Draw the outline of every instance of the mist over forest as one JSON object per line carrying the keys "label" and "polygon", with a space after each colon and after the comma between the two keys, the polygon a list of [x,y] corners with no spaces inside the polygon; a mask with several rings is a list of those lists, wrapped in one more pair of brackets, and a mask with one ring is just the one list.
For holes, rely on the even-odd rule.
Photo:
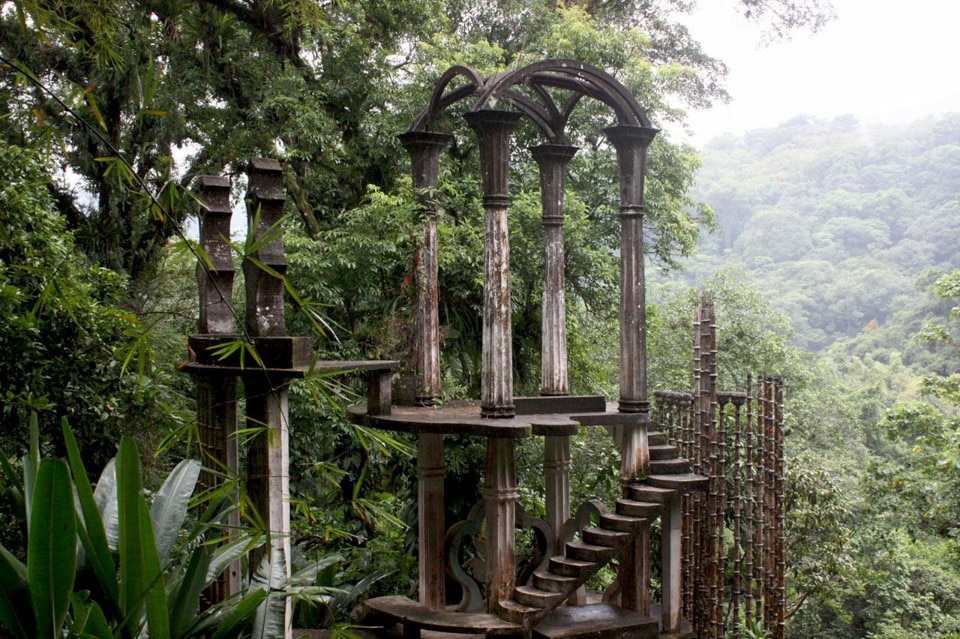
{"label": "mist over forest", "polygon": [[[960,531],[958,511],[960,457],[958,307],[960,300],[960,114],[948,114],[903,125],[863,125],[850,115],[828,120],[798,115],[776,127],[714,138],[701,151],[702,164],[694,191],[714,209],[715,229],[701,237],[697,254],[685,263],[684,281],[697,286],[717,287],[718,282],[740,282],[768,304],[766,323],[793,347],[795,368],[783,367],[793,386],[788,443],[796,499],[807,473],[825,471],[816,482],[823,491],[815,502],[821,518],[834,507],[836,517],[806,521],[822,540],[813,547],[800,543],[803,518],[791,513],[794,587],[819,572],[819,578],[808,579],[809,594],[788,625],[791,637],[957,637],[960,630]],[[740,296],[726,314],[734,318],[748,298]]]}
{"label": "mist over forest", "polygon": [[931,285],[937,277],[960,266],[956,242],[960,234],[960,198],[956,187],[960,170],[960,115],[952,114],[898,126],[861,126],[854,116],[842,116],[829,121],[800,115],[774,128],[715,138],[705,145],[695,193],[714,207],[716,230],[703,236],[697,256],[685,265],[692,281],[701,281],[719,267],[741,270],[776,307],[788,314],[797,332],[795,343],[818,353],[838,343],[872,344],[873,355],[898,350],[913,364],[936,367],[939,372],[955,369],[957,362],[933,362],[929,348],[918,348],[912,338],[925,321],[949,311],[949,303],[930,300]]}
{"label": "mist over forest", "polygon": [[[647,268],[646,349],[648,391],[693,389],[693,315],[704,291],[716,305],[720,390],[744,390],[750,375],[778,376],[785,385],[786,636],[792,639],[960,639],[960,113],[893,126],[800,116],[775,127],[715,138],[699,150],[669,133],[690,126],[692,112],[719,108],[733,94],[732,67],[685,26],[695,4],[684,0],[335,0],[194,0],[118,2],[107,0],[0,0],[0,462],[0,591],[0,631],[1,636],[246,637],[257,619],[289,622],[283,602],[299,598],[294,624],[342,634],[355,607],[372,596],[417,594],[417,438],[365,427],[346,413],[367,392],[361,378],[315,375],[289,385],[289,495],[294,562],[313,571],[305,589],[287,573],[260,583],[255,560],[245,566],[246,597],[220,609],[200,608],[200,591],[248,549],[207,543],[222,538],[221,518],[243,509],[243,524],[231,528],[257,545],[267,537],[256,511],[221,491],[224,507],[202,513],[185,471],[199,479],[199,460],[240,485],[204,447],[198,386],[181,370],[192,362],[187,337],[201,329],[198,273],[210,276],[211,260],[185,230],[206,214],[198,201],[205,175],[222,177],[234,219],[243,218],[251,158],[274,158],[282,169],[284,217],[268,235],[282,237],[285,333],[311,338],[317,361],[400,361],[409,380],[414,352],[415,257],[423,239],[424,201],[410,178],[410,157],[398,138],[430,101],[440,78],[454,67],[488,79],[542,60],[577,61],[612,74],[660,131],[647,150],[644,200]],[[580,149],[568,165],[563,213],[568,393],[618,399],[622,244],[616,150],[605,132],[619,118],[601,101],[581,100],[564,115],[566,142]],[[450,134],[435,188],[437,205],[440,404],[482,395],[485,203],[476,134],[465,125],[459,102],[431,131]],[[510,310],[511,383],[516,396],[541,394],[545,235],[539,170],[528,149],[550,138],[528,120],[516,128],[509,180]],[[621,451],[603,428],[572,436],[570,489],[573,504],[622,498]],[[722,3],[762,41],[821,31],[836,18],[828,0],[732,0]],[[238,237],[219,256],[235,294],[225,355],[257,354],[246,306],[247,284],[280,272],[259,260],[263,239]],[[445,442],[448,524],[461,523],[483,496],[485,449],[480,437],[457,433]],[[546,511],[544,440],[530,436],[516,442],[518,501],[532,514]],[[182,484],[175,517],[152,523],[143,513],[168,482]],[[31,515],[29,499],[39,465],[60,499]],[[103,499],[104,522],[90,486],[108,491],[111,467],[123,469],[125,500]],[[277,434],[238,417],[241,445]],[[770,639],[771,627],[729,628],[730,639]],[[122,521],[126,534],[121,553],[102,530]],[[56,536],[89,534],[84,553]],[[722,518],[715,540],[734,538],[732,518]],[[129,577],[153,543],[149,573]],[[29,562],[55,550],[76,561]],[[57,534],[28,533],[28,522],[43,522]],[[601,590],[616,581],[611,569],[596,579]],[[172,560],[161,565],[154,529]],[[469,96],[469,83],[446,87]]]}

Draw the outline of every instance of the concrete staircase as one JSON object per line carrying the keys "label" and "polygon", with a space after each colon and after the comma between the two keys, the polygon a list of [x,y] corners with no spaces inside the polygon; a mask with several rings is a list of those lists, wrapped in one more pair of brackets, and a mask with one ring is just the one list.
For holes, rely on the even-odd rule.
{"label": "concrete staircase", "polygon": [[689,461],[680,457],[676,447],[668,444],[666,433],[648,433],[651,474],[642,481],[627,486],[624,497],[616,501],[614,513],[601,509],[598,524],[579,531],[579,539],[566,542],[563,554],[550,558],[546,568],[535,571],[528,583],[515,587],[512,602],[502,602],[502,618],[530,627],[561,605],[625,547],[649,528],[649,524],[663,512],[664,505],[682,493],[705,489],[708,481],[705,477],[691,473]]}
{"label": "concrete staircase", "polygon": [[551,557],[526,583],[515,587],[512,598],[498,602],[495,613],[440,611],[428,609],[404,597],[382,597],[370,600],[364,605],[363,624],[389,626],[399,624],[402,639],[421,639],[421,631],[462,634],[475,634],[490,637],[545,639],[655,639],[661,638],[659,614],[644,615],[607,603],[582,606],[560,606],[632,541],[640,539],[653,520],[663,514],[666,505],[683,493],[706,489],[708,478],[690,473],[690,462],[681,458],[676,447],[669,445],[665,433],[648,433],[651,475],[626,487],[623,498],[616,500],[614,512],[595,503],[599,515],[597,522],[578,531],[576,539],[566,542],[563,554]]}

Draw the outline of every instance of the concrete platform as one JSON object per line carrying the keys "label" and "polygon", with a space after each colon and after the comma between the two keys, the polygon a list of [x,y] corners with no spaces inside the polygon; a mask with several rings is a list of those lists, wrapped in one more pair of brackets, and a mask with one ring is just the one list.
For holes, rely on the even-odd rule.
{"label": "concrete platform", "polygon": [[601,603],[581,607],[565,606],[558,608],[532,630],[532,639],[659,639],[659,621],[653,617],[645,617],[614,605]]}

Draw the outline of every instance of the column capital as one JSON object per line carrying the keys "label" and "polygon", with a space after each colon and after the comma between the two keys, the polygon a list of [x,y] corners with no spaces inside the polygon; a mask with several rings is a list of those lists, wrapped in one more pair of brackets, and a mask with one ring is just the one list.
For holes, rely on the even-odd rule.
{"label": "column capital", "polygon": [[646,155],[647,149],[658,132],[656,128],[628,125],[619,125],[603,130],[617,152],[619,180],[621,196],[621,212],[628,215],[637,215],[637,207],[643,207],[643,189]]}
{"label": "column capital", "polygon": [[450,143],[453,139],[452,135],[428,131],[407,131],[398,135],[397,137],[406,150],[412,155],[419,153],[436,150],[438,153]]}
{"label": "column capital", "polygon": [[481,170],[485,200],[490,198],[492,206],[506,206],[504,198],[509,198],[508,182],[509,166],[510,139],[522,116],[520,112],[485,109],[465,113],[464,117],[470,127],[477,133],[479,140]]}

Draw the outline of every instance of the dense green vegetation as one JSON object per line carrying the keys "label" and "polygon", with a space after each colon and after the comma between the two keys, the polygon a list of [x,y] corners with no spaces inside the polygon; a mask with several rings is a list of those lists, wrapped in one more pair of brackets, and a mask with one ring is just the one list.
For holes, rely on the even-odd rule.
{"label": "dense green vegetation", "polygon": [[703,151],[698,193],[713,206],[719,230],[701,249],[691,272],[708,274],[719,266],[740,265],[763,294],[791,316],[800,345],[814,352],[865,332],[875,333],[873,340],[865,340],[856,354],[899,351],[912,362],[944,373],[960,364],[950,357],[930,358],[927,349],[909,345],[924,320],[948,310],[929,295],[935,277],[960,266],[955,240],[960,234],[960,203],[953,177],[960,167],[960,116],[952,115],[917,122],[909,126],[861,127],[851,115],[825,121],[800,116],[775,128],[712,140]]}
{"label": "dense green vegetation", "polygon": [[[848,115],[829,122],[800,116],[775,128],[715,139],[705,147],[697,192],[714,207],[719,232],[702,241],[700,253],[689,264],[688,276],[702,279],[722,267],[751,283],[790,322],[790,343],[807,350],[793,395],[788,446],[796,478],[819,468],[830,472],[815,481],[836,485],[830,502],[820,501],[815,510],[837,509],[838,534],[831,545],[807,548],[803,561],[831,563],[829,571],[814,571],[825,583],[794,579],[794,597],[804,598],[803,583],[814,586],[790,625],[791,637],[956,637],[960,631],[960,530],[958,445],[960,438],[957,347],[960,255],[956,252],[960,207],[956,167],[960,157],[960,115],[947,115],[901,126],[865,127]],[[799,531],[795,525],[791,548],[796,554]],[[801,556],[792,557],[793,570],[801,569]]]}
{"label": "dense green vegetation", "polygon": [[[724,99],[723,64],[707,55],[675,19],[687,4],[678,0],[534,2],[468,0],[383,2],[368,0],[332,2],[28,0],[0,2],[0,444],[15,459],[30,450],[26,425],[36,413],[43,457],[67,455],[60,418],[68,417],[92,480],[115,453],[122,434],[134,435],[144,451],[144,483],[155,489],[196,442],[190,379],[175,372],[196,317],[195,260],[181,230],[197,209],[188,193],[200,172],[238,176],[250,155],[270,155],[283,160],[289,204],[284,230],[293,287],[324,314],[320,326],[290,304],[288,331],[315,336],[320,357],[404,357],[410,344],[409,274],[417,211],[397,135],[425,102],[436,76],[452,64],[469,64],[486,73],[548,57],[578,58],[610,70],[639,97],[658,126],[683,122],[685,110]],[[656,389],[689,385],[689,324],[697,292],[680,280],[679,263],[713,292],[719,311],[722,386],[734,389],[750,372],[781,374],[789,385],[789,492],[791,637],[956,637],[960,629],[958,358],[957,164],[960,159],[960,118],[948,115],[906,127],[861,129],[851,117],[825,122],[801,118],[769,130],[715,140],[701,154],[661,133],[651,150],[648,198],[650,252],[657,270],[650,296],[650,381]],[[295,385],[291,397],[295,534],[302,554],[325,559],[313,583],[343,589],[298,614],[300,624],[341,623],[358,595],[411,591],[415,576],[409,506],[415,485],[410,441],[359,430],[341,412],[357,389],[322,377]],[[571,166],[566,223],[571,384],[573,392],[613,392],[617,269],[613,156],[600,131],[608,122],[603,110],[583,105],[570,124],[581,150]],[[440,229],[444,391],[449,398],[477,394],[479,368],[480,202],[473,136],[449,121],[455,139],[442,163]],[[523,148],[540,141],[530,128],[518,130],[511,224],[517,392],[537,393],[541,263],[537,175]],[[578,495],[613,493],[617,466],[607,436],[594,431],[577,440],[573,484]],[[741,1],[738,6],[775,36],[790,28],[819,26],[829,13],[815,0]],[[466,438],[450,445],[451,516],[463,515],[480,485],[479,444]],[[16,575],[28,540],[15,481],[6,477],[0,533]],[[101,606],[107,626],[134,635],[131,618],[111,617],[122,601],[74,598],[66,623]],[[538,449],[520,450],[525,471],[521,498],[534,512],[540,507]],[[160,569],[169,592],[180,588],[183,565],[174,561]],[[70,479],[52,458],[46,465],[59,485]],[[100,554],[109,562],[123,552],[112,546]],[[128,439],[122,458],[135,465]],[[74,465],[74,485],[87,481]]]}

